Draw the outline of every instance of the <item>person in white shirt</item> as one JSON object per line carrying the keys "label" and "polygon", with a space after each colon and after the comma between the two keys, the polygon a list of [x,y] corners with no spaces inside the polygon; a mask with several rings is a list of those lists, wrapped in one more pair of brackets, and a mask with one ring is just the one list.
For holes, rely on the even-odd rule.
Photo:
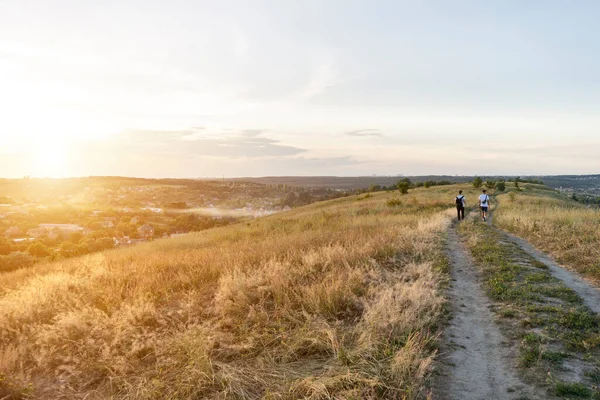
{"label": "person in white shirt", "polygon": [[464,220],[464,212],[466,204],[465,196],[463,195],[462,194],[462,190],[459,190],[459,194],[458,195],[455,199],[457,210],[458,218],[459,222],[460,220]]}
{"label": "person in white shirt", "polygon": [[484,222],[487,220],[487,215],[489,207],[490,201],[489,197],[487,194],[485,188],[482,193],[479,197],[479,205],[481,210],[481,214]]}

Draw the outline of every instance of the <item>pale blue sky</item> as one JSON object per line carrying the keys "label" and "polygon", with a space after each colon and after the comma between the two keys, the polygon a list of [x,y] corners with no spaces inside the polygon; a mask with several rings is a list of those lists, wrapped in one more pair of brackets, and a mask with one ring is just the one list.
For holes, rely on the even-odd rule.
{"label": "pale blue sky", "polygon": [[425,174],[529,174],[596,173],[600,151],[600,80],[599,1],[284,1],[0,0],[0,176],[118,175],[191,177],[202,176]]}

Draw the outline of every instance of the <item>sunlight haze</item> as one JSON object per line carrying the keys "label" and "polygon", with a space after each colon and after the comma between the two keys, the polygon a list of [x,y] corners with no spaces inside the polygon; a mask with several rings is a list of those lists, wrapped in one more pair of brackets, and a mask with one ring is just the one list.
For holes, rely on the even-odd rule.
{"label": "sunlight haze", "polygon": [[596,112],[600,103],[598,20],[600,3],[589,1],[496,1],[401,1],[155,1],[2,0],[0,8],[0,177],[113,175],[148,177],[191,177],[293,175],[557,174],[598,172],[600,118]]}

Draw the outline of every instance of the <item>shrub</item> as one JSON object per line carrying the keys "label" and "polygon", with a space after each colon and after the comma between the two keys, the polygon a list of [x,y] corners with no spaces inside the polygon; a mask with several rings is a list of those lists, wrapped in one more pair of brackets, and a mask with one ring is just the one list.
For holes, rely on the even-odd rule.
{"label": "shrub", "polygon": [[6,256],[0,256],[0,272],[7,272],[23,268],[29,267],[33,265],[35,261],[28,253],[22,252],[14,252]]}
{"label": "shrub", "polygon": [[388,199],[386,203],[388,207],[398,207],[402,205],[403,204],[401,200],[396,198],[390,198],[392,199]]}
{"label": "shrub", "polygon": [[401,179],[403,180],[398,181],[396,185],[401,194],[403,194],[403,195],[408,193],[408,190],[411,186],[411,181],[407,178]]}
{"label": "shrub", "polygon": [[480,188],[482,186],[483,182],[483,181],[480,177],[476,177],[473,181],[472,183],[474,188]]}
{"label": "shrub", "polygon": [[39,242],[35,242],[28,247],[28,253],[33,256],[36,257],[45,257],[51,254],[50,253],[50,252],[46,246]]}

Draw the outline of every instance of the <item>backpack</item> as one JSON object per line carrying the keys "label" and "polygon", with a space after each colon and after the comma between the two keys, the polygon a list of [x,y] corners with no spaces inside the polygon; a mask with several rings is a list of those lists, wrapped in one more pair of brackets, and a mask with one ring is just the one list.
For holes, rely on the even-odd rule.
{"label": "backpack", "polygon": [[456,206],[462,208],[463,206],[463,202],[464,196],[457,196],[455,200],[456,204]]}

